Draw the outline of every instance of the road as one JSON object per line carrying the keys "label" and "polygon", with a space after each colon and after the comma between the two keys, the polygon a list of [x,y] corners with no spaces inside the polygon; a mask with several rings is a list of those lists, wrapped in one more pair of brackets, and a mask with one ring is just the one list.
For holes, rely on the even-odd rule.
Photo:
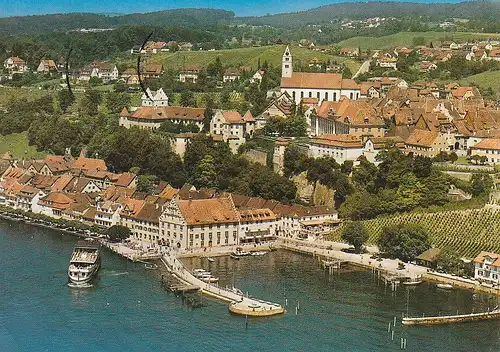
{"label": "road", "polygon": [[361,74],[365,73],[369,71],[369,67],[370,67],[371,60],[368,60],[364,62],[363,63],[358,70],[353,76],[352,79],[354,79]]}

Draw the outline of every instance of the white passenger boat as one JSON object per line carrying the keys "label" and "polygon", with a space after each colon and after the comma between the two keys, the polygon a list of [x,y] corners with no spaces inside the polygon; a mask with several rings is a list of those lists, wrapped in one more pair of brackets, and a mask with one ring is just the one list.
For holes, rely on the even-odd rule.
{"label": "white passenger boat", "polygon": [[215,260],[215,259],[211,257],[207,257],[207,260],[210,262],[214,262]]}
{"label": "white passenger boat", "polygon": [[267,252],[265,251],[254,251],[256,252],[251,252],[250,255],[253,256],[262,256],[267,254]]}
{"label": "white passenger boat", "polygon": [[94,243],[87,241],[79,241],[74,248],[72,253],[68,270],[68,279],[71,286],[87,286],[99,270],[101,265],[100,246],[98,243]]}
{"label": "white passenger boat", "polygon": [[405,281],[404,280],[403,285],[410,286],[414,286],[418,285],[422,283],[422,280],[412,280],[410,281]]}

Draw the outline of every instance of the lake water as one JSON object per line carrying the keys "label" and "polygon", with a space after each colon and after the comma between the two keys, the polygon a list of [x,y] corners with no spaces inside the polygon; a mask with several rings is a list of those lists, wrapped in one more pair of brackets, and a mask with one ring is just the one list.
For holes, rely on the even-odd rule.
{"label": "lake water", "polygon": [[[201,259],[185,260],[188,267],[203,267],[220,277],[221,285],[235,285],[251,295],[283,304],[288,301],[287,314],[271,318],[249,319],[229,313],[226,304],[203,297],[206,307],[193,310],[182,304],[182,299],[166,291],[159,284],[160,271],[146,271],[142,264],[135,264],[103,249],[103,263],[98,284],[93,289],[75,290],[67,286],[66,268],[76,238],[45,229],[0,221],[0,351],[288,351],[400,351],[400,337],[407,337],[407,351],[500,351],[500,321],[494,321],[427,327],[402,328],[400,324],[401,313],[407,310],[413,315],[481,311],[497,304],[498,298],[461,290],[441,291],[427,284],[409,289],[409,301],[404,287],[394,292],[366,271],[347,270],[332,276],[325,274],[311,257],[282,251],[271,253],[261,257],[250,257],[235,261],[227,257],[217,258],[213,264]],[[393,342],[387,329],[394,316],[398,319]],[[301,307],[295,315],[297,301]]]}

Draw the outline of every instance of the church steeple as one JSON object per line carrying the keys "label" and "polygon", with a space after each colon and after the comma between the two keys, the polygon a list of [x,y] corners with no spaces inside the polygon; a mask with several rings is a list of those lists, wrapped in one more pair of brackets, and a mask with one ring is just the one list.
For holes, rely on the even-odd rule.
{"label": "church steeple", "polygon": [[292,56],[289,47],[287,46],[283,55],[282,62],[282,77],[292,77],[293,70],[292,63]]}

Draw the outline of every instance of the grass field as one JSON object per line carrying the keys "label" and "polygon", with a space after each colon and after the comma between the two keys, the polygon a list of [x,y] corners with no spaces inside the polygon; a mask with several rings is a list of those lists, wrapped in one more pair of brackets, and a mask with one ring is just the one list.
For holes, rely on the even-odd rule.
{"label": "grass field", "polygon": [[[461,256],[472,258],[476,256],[481,250],[500,253],[500,212],[486,208],[458,211],[445,211],[434,213],[407,213],[400,215],[387,217],[383,217],[370,220],[362,221],[370,236],[368,242],[373,245],[380,236],[384,227],[402,224],[418,224],[425,228],[429,233],[433,246],[443,249],[448,248],[455,249]],[[341,241],[341,228],[331,233],[331,239],[337,241]]]}
{"label": "grass field", "polygon": [[46,91],[33,88],[12,88],[0,87],[0,106],[14,99],[18,99],[33,100],[38,98],[46,94],[51,94]]}
{"label": "grass field", "polygon": [[[284,45],[276,45],[274,46],[268,46],[245,48],[211,51],[199,51],[187,52],[165,53],[151,55],[147,62],[150,63],[159,63],[163,64],[165,68],[180,69],[185,65],[198,65],[204,67],[219,57],[223,65],[236,67],[243,66],[248,66],[256,69],[260,57],[261,63],[267,61],[275,66],[281,66],[282,57],[284,50]],[[329,59],[346,64],[352,72],[356,72],[361,63],[348,58],[340,57],[313,51],[303,48],[295,46],[291,48],[294,64],[300,61],[305,64],[311,59],[315,57],[325,61]],[[123,57],[121,62],[126,64],[130,67],[135,67],[137,56],[128,55],[130,56]]]}
{"label": "grass field", "polygon": [[27,132],[17,133],[6,135],[4,136],[0,135],[0,154],[2,155],[6,152],[10,151],[15,158],[19,159],[23,158],[32,159],[32,158],[37,159],[43,158],[46,154],[36,151],[35,147],[28,145]]}
{"label": "grass field", "polygon": [[462,32],[448,33],[438,32],[401,32],[396,34],[379,37],[354,37],[338,43],[337,45],[344,47],[359,47],[363,50],[370,49],[382,49],[389,48],[393,46],[400,46],[413,47],[413,37],[423,37],[427,45],[432,41],[437,40],[463,41],[475,39],[500,38],[500,34],[478,33]]}
{"label": "grass field", "polygon": [[492,87],[493,91],[500,92],[500,69],[495,71],[488,71],[475,75],[464,78],[459,83],[466,85],[470,84],[474,84],[478,85],[482,89]]}

